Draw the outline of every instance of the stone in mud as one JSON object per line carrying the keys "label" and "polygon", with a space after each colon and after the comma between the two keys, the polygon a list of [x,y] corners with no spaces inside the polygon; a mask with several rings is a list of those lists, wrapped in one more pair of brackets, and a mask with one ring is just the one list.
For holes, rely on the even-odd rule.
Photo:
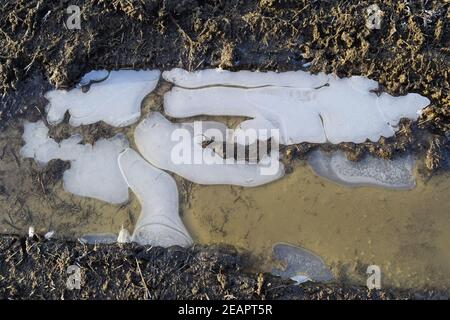
{"label": "stone in mud", "polygon": [[68,91],[64,90],[53,90],[46,93],[45,97],[50,101],[46,108],[48,122],[52,124],[61,123],[67,110],[70,114],[69,123],[73,126],[85,125],[103,121],[112,126],[121,127],[134,123],[140,116],[141,102],[145,96],[154,90],[159,80],[160,74],[159,70],[142,70],[138,71],[128,70],[111,71],[107,76],[104,71],[98,71],[90,72],[83,77],[80,86]]}
{"label": "stone in mud", "polygon": [[20,151],[21,156],[27,158],[33,158],[39,165],[46,165],[51,159],[60,159],[71,163],[70,169],[66,170],[63,175],[64,190],[77,195],[94,198],[112,203],[124,203],[128,198],[128,188],[121,175],[117,161],[118,156],[128,145],[128,141],[121,133],[109,139],[99,139],[94,145],[86,144],[81,144],[81,136],[75,135],[58,143],[53,139],[48,136],[48,129],[42,121],[33,123],[25,122],[23,138],[25,144]]}
{"label": "stone in mud", "polygon": [[320,257],[302,248],[288,244],[278,243],[273,246],[272,254],[274,259],[284,264],[286,267],[282,270],[274,268],[271,273],[282,278],[291,279],[300,283],[311,280],[317,282],[327,282],[334,279],[333,275]]}
{"label": "stone in mud", "polygon": [[413,173],[414,161],[411,155],[407,155],[393,160],[388,160],[367,156],[358,162],[354,162],[347,159],[344,153],[340,151],[335,152],[331,155],[318,150],[311,153],[308,157],[308,163],[311,169],[318,175],[339,184],[350,187],[371,186],[395,189],[411,189],[415,187],[415,179]]}
{"label": "stone in mud", "polygon": [[280,143],[286,145],[305,142],[316,143],[330,142],[336,144],[343,142],[363,143],[368,139],[375,142],[381,137],[390,137],[394,135],[401,117],[417,120],[421,111],[430,102],[427,98],[414,93],[399,97],[393,97],[383,92],[379,97],[374,91],[378,89],[378,82],[359,76],[340,78],[330,75],[321,74],[315,75],[302,71],[278,73],[265,73],[244,71],[232,72],[220,70],[204,70],[191,73],[178,69],[162,73],[164,78],[178,85],[164,96],[164,109],[169,116],[181,118],[202,115],[227,116],[244,116],[252,118],[241,123],[239,129],[280,129]]}
{"label": "stone in mud", "polygon": [[127,149],[119,155],[118,161],[120,169],[128,185],[137,196],[141,204],[141,214],[136,224],[132,237],[132,241],[142,245],[149,245],[167,247],[176,245],[184,247],[190,246],[193,242],[188,232],[184,226],[179,216],[179,209],[178,190],[174,179],[167,173],[152,166],[139,156],[138,153],[131,149]]}
{"label": "stone in mud", "polygon": [[[201,136],[197,136],[192,123],[175,124],[170,122],[159,113],[152,113],[137,126],[134,135],[136,146],[145,159],[158,168],[171,171],[193,182],[201,184],[229,184],[250,187],[265,184],[280,178],[284,173],[284,167],[279,161],[275,151],[269,156],[262,157],[261,161],[257,163],[239,163],[233,160],[229,163],[211,148],[203,148]],[[206,127],[215,131],[202,131],[208,135],[218,137],[217,141],[221,140],[224,125],[217,122],[205,122]]]}

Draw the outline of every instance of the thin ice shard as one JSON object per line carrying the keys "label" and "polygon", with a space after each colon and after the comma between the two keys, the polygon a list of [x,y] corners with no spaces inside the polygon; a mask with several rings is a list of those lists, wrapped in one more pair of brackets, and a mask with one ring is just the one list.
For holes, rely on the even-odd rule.
{"label": "thin ice shard", "polygon": [[84,244],[112,244],[117,242],[117,235],[116,235],[112,233],[101,233],[97,234],[88,234],[84,235],[80,238],[79,239],[80,242]]}
{"label": "thin ice shard", "polygon": [[309,280],[320,282],[327,282],[334,279],[333,275],[321,258],[305,249],[288,244],[278,243],[273,246],[273,259],[282,262],[286,267],[282,270],[274,268],[272,274],[288,279],[292,279],[298,282],[302,282]]}
{"label": "thin ice shard", "polygon": [[84,75],[83,76],[77,86],[80,87],[88,86],[91,84],[100,82],[106,80],[109,76],[110,72],[106,70],[94,70],[89,72]]}

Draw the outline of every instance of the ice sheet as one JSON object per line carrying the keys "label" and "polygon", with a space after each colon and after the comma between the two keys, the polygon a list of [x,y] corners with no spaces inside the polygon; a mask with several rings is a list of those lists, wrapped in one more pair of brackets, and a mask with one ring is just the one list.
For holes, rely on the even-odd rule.
{"label": "ice sheet", "polygon": [[137,196],[141,204],[141,213],[132,236],[133,241],[143,245],[151,245],[167,247],[177,245],[185,247],[190,246],[193,242],[188,232],[185,228],[179,216],[178,190],[174,179],[168,174],[163,171],[152,166],[143,159],[133,149],[126,149],[118,158],[119,167],[128,185]]}
{"label": "ice sheet", "polygon": [[252,118],[241,123],[240,128],[269,129],[276,128],[280,130],[280,143],[286,145],[304,142],[317,143],[331,142],[335,144],[343,142],[361,143],[367,140],[376,141],[382,136],[389,137],[394,135],[399,121],[403,117],[416,121],[421,111],[430,102],[427,98],[414,93],[399,97],[394,97],[384,93],[379,96],[372,91],[378,88],[377,82],[363,77],[340,78],[321,74],[314,76],[306,72],[301,71],[282,73],[265,73],[245,71],[234,72],[215,70],[204,70],[191,73],[179,69],[163,72],[163,78],[177,84],[164,96],[164,109],[169,116],[181,118],[202,115],[227,116],[244,116]]}
{"label": "ice sheet", "polygon": [[117,163],[117,158],[120,152],[128,147],[128,141],[121,133],[109,139],[99,139],[94,145],[86,144],[80,144],[82,138],[77,135],[73,136],[58,143],[53,139],[48,136],[48,129],[42,121],[33,123],[25,122],[23,138],[25,143],[20,152],[21,156],[27,158],[34,158],[37,163],[44,165],[53,159],[59,159],[71,162],[71,168],[65,171],[63,177],[64,189],[74,194],[98,199],[112,203],[120,203],[125,202],[128,198],[128,190],[127,185],[123,179]]}
{"label": "ice sheet", "polygon": [[[195,136],[192,123],[179,124],[171,123],[160,114],[155,112],[151,114],[137,126],[134,134],[136,146],[145,159],[158,168],[171,171],[191,181],[201,184],[227,184],[251,187],[261,185],[275,180],[284,175],[284,168],[274,153],[271,157],[267,157],[258,163],[227,163],[210,148],[204,148]],[[218,131],[223,130],[223,124],[216,122],[207,122],[208,126],[216,125]],[[172,135],[178,132],[187,134],[181,137],[178,142]],[[178,129],[186,129],[182,131],[175,131]]]}
{"label": "ice sheet", "polygon": [[400,157],[393,160],[388,160],[367,156],[360,161],[354,162],[347,159],[344,153],[340,151],[328,154],[316,149],[308,157],[308,163],[312,170],[318,175],[332,181],[345,186],[355,187],[362,186],[372,186],[395,189],[411,189],[415,187],[415,179],[413,173],[414,161],[411,155]]}
{"label": "ice sheet", "polygon": [[288,244],[282,243],[278,243],[273,246],[272,255],[273,253],[273,259],[281,262],[285,265],[283,270],[275,268],[272,270],[272,274],[285,278],[289,278],[300,283],[309,280],[320,282],[327,282],[334,279],[333,275],[321,258],[305,249]]}
{"label": "ice sheet", "polygon": [[[69,122],[73,126],[77,126],[95,123],[99,121],[103,121],[112,126],[121,127],[128,125],[136,121],[140,115],[141,102],[146,95],[153,91],[157,84],[160,76],[160,71],[156,70],[142,70],[138,71],[128,70],[111,71],[104,81],[96,82],[105,78],[105,70],[89,72],[82,78],[81,85],[69,91],[63,90],[53,90],[46,93],[45,97],[50,101],[46,108],[48,122],[52,124],[61,123],[67,110],[70,114]],[[87,92],[82,88],[89,83],[91,83]]]}

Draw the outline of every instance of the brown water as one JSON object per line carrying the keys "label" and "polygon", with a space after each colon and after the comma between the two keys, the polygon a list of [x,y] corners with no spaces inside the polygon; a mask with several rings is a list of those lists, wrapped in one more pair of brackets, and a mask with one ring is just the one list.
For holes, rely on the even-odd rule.
{"label": "brown water", "polygon": [[351,188],[339,186],[314,175],[307,165],[298,165],[292,173],[271,184],[255,188],[247,188],[224,186],[193,186],[190,203],[184,207],[183,219],[197,242],[205,244],[214,243],[231,244],[250,251],[261,258],[260,262],[265,270],[270,271],[269,257],[272,245],[278,242],[287,242],[310,250],[321,256],[339,278],[344,278],[364,285],[366,281],[366,265],[379,265],[382,272],[382,285],[401,287],[429,287],[450,288],[450,203],[449,199],[450,183],[449,174],[434,177],[426,183],[418,179],[416,189],[408,191],[396,191],[374,188]]}
{"label": "brown water", "polygon": [[[176,176],[180,193],[181,215],[188,229],[196,242],[203,244],[219,243],[230,244],[253,254],[257,262],[253,268],[270,272],[271,264],[270,258],[272,245],[278,242],[286,242],[303,247],[322,257],[338,279],[364,285],[366,280],[366,266],[374,264],[380,266],[382,273],[382,285],[406,288],[435,288],[449,290],[450,286],[450,177],[449,173],[438,175],[425,182],[418,178],[416,188],[409,191],[396,191],[373,188],[351,188],[339,186],[314,175],[307,165],[301,163],[294,166],[294,171],[275,183],[255,188],[247,188],[228,186],[199,186]],[[0,133],[0,232],[25,234],[32,224],[40,234],[52,230],[56,231],[56,237],[74,238],[89,233],[117,233],[122,225],[131,231],[140,211],[140,205],[132,193],[128,202],[121,205],[113,205],[97,200],[72,195],[63,190],[61,176],[64,169],[61,163],[53,161],[44,168],[40,168],[30,159],[20,159],[19,152],[22,142],[22,122],[16,121],[5,131]],[[143,102],[143,114],[161,109],[162,95],[170,87],[163,84]],[[112,130],[111,135],[119,131],[125,133],[133,147],[132,131],[136,124],[128,128]],[[226,119],[229,126],[237,124],[239,119]],[[82,128],[71,131],[86,130]]]}

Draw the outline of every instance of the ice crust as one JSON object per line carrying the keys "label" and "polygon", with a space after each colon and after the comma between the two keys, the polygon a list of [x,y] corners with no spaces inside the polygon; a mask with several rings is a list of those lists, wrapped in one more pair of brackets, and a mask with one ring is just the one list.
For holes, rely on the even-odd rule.
{"label": "ice crust", "polygon": [[[194,136],[193,123],[176,124],[169,121],[159,113],[153,112],[136,127],[134,135],[136,145],[139,151],[145,159],[158,168],[173,172],[193,182],[201,184],[226,184],[250,187],[264,184],[275,180],[284,175],[284,168],[275,155],[264,159],[258,163],[245,163],[241,164],[235,163],[214,163],[214,157],[221,157],[210,148],[202,148],[201,139]],[[186,129],[190,136],[181,141],[188,143],[191,163],[179,163],[173,159],[177,156],[177,145],[180,143],[173,139],[172,135],[176,129]],[[210,121],[202,124],[209,128],[215,127],[219,131],[224,131],[224,126],[222,123]],[[269,167],[276,160],[277,170],[272,174],[262,174],[262,167]],[[204,159],[198,163],[195,163],[195,159]]]}
{"label": "ice crust", "polygon": [[308,163],[312,170],[318,175],[334,182],[348,187],[371,186],[395,189],[411,189],[415,187],[415,180],[413,172],[414,161],[411,155],[408,155],[391,160],[387,160],[368,156],[357,162],[349,161],[344,153],[340,151],[329,154],[317,150],[308,155]]}
{"label": "ice crust", "polygon": [[[66,111],[70,113],[69,123],[73,126],[85,125],[103,121],[111,126],[120,127],[126,126],[135,122],[140,116],[141,102],[146,95],[153,91],[159,81],[160,71],[156,70],[142,70],[138,71],[128,70],[110,71],[101,70],[88,72],[81,80],[79,86],[68,91],[64,90],[53,90],[46,93],[45,97],[50,101],[46,108],[47,114],[47,119],[50,124],[56,124],[61,122],[64,118]],[[89,89],[86,93],[82,88],[89,84]]]}
{"label": "ice crust", "polygon": [[179,216],[179,209],[178,190],[174,179],[168,174],[161,170],[156,168],[148,163],[143,159],[133,149],[127,149],[119,155],[118,161],[120,169],[128,185],[137,196],[141,204],[141,214],[136,224],[131,240],[143,245],[156,245],[166,247],[177,245],[185,247],[190,246],[193,242],[188,232],[185,228]]}
{"label": "ice crust", "polygon": [[163,78],[177,85],[164,96],[164,110],[170,116],[180,118],[202,115],[227,116],[244,116],[252,118],[241,123],[240,128],[268,129],[275,128],[280,130],[280,143],[286,145],[304,142],[317,143],[331,142],[335,144],[343,142],[363,143],[367,140],[376,141],[382,136],[387,137],[394,136],[400,118],[417,119],[422,109],[430,103],[428,99],[413,92],[405,96],[395,97],[383,93],[379,96],[374,92],[378,87],[378,82],[359,76],[348,78],[340,78],[330,75],[321,74],[315,75],[302,71],[296,71],[279,73],[271,72],[266,73],[245,71],[231,72],[218,69],[213,69],[191,72],[179,69],[163,72]]}
{"label": "ice crust", "polygon": [[116,204],[125,202],[128,198],[128,187],[121,175],[117,161],[118,154],[128,147],[128,141],[121,133],[109,139],[99,139],[94,145],[86,144],[80,144],[81,140],[81,136],[75,135],[58,143],[47,135],[49,130],[42,120],[34,123],[28,122],[24,122],[24,132],[23,137],[25,144],[21,149],[20,153],[22,157],[29,158],[34,158],[37,163],[41,165],[46,165],[51,159],[60,159],[66,161],[70,161],[72,167],[64,172],[63,179],[64,189],[76,195],[94,198]]}
{"label": "ice crust", "polygon": [[285,266],[284,270],[273,268],[271,273],[282,278],[289,278],[300,283],[310,280],[320,282],[327,282],[334,279],[333,275],[321,258],[305,249],[288,244],[282,243],[278,243],[273,246],[272,253],[273,259],[282,262]]}

